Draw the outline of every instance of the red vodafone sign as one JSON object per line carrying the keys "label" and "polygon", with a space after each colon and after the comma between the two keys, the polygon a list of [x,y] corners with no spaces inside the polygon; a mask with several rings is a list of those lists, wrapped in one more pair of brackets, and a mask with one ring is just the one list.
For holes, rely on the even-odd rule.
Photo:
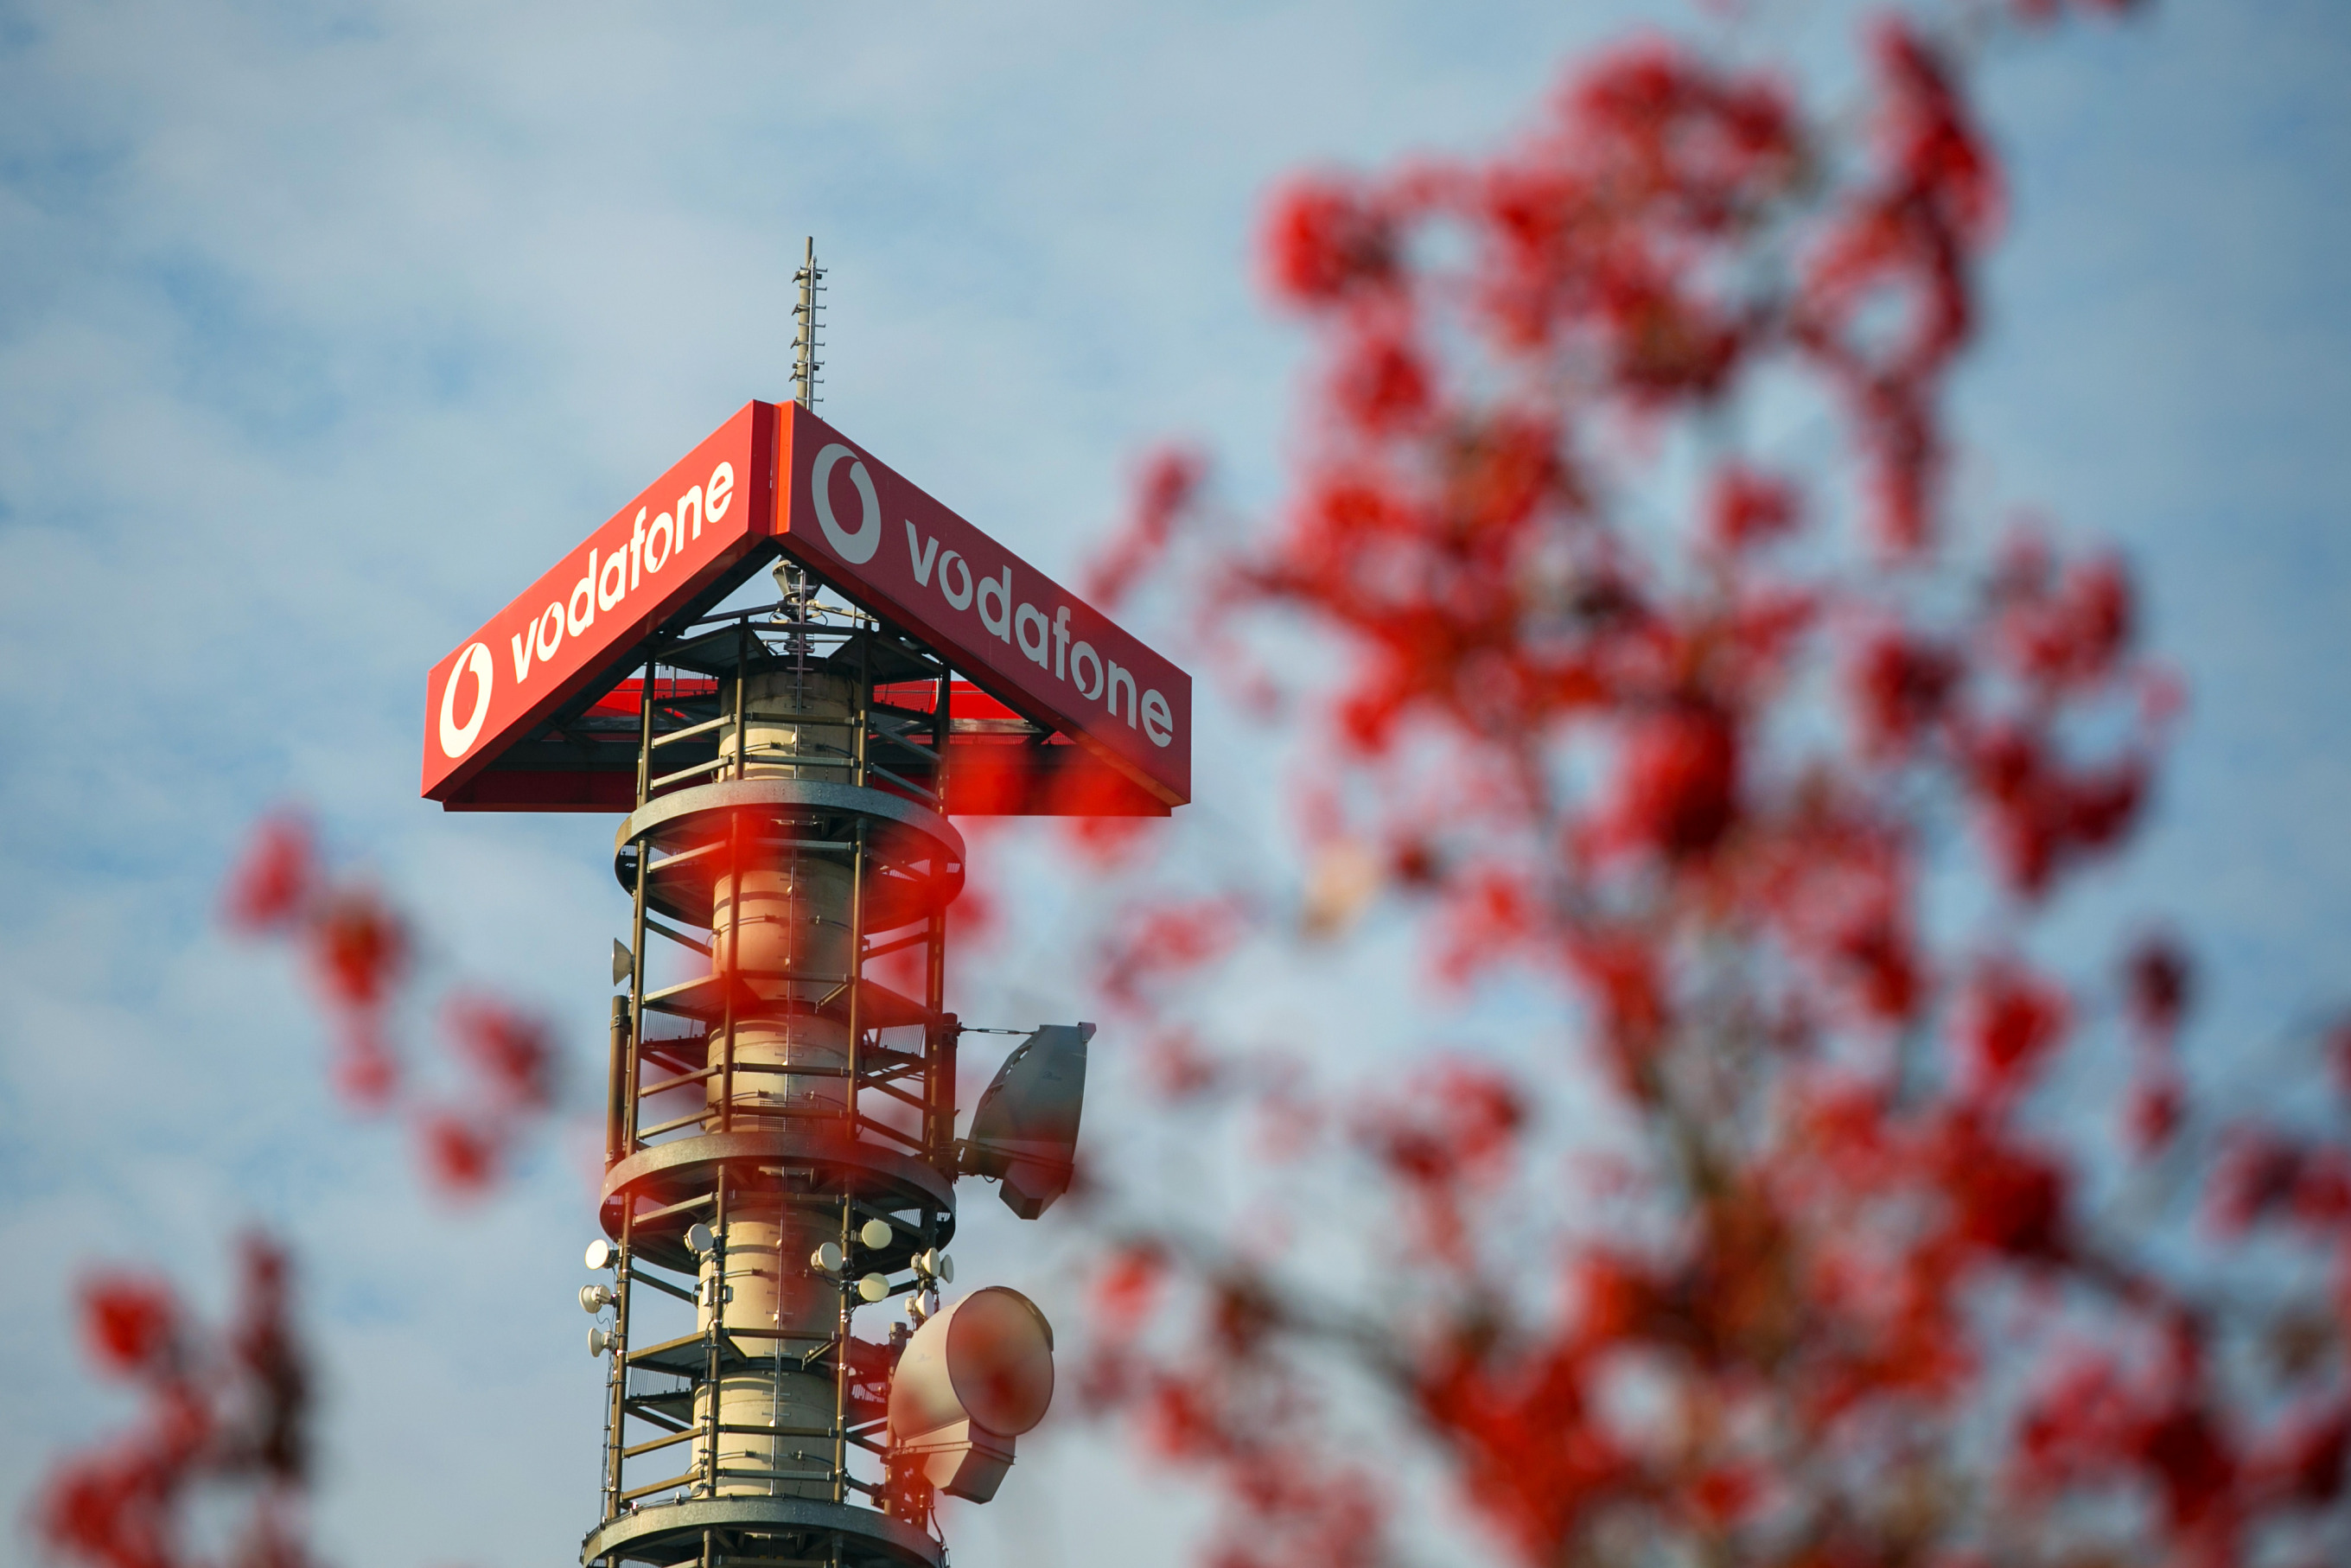
{"label": "red vodafone sign", "polygon": [[1170,807],[1190,799],[1191,693],[1188,675],[803,408],[752,402],[442,660],[428,675],[422,794],[446,802],[568,702],[618,677],[661,626],[744,579],[764,543],[794,557],[849,598],[926,643],[967,679],[1032,720],[1071,737]]}
{"label": "red vodafone sign", "polygon": [[605,675],[656,626],[721,578],[771,531],[774,407],[754,402],[747,406],[626,506],[434,667],[428,678],[422,794],[443,800],[591,682]]}
{"label": "red vodafone sign", "polygon": [[783,549],[866,608],[923,639],[960,673],[1028,717],[1070,736],[1108,758],[1171,807],[1190,799],[1192,712],[1189,675],[799,405],[789,404],[780,536]]}

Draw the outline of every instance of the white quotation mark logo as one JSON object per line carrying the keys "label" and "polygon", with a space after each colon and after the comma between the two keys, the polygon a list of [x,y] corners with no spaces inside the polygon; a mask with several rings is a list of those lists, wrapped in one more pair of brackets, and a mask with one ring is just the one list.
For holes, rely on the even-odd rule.
{"label": "white quotation mark logo", "polygon": [[[495,667],[487,646],[477,642],[462,653],[453,668],[445,685],[440,708],[440,740],[445,755],[453,759],[460,758],[473,746],[489,714]],[[475,700],[470,716],[462,727],[455,720],[455,700],[460,680],[469,669],[475,678]]]}
{"label": "white quotation mark logo", "polygon": [[[866,466],[846,446],[836,442],[820,449],[812,466],[810,482],[815,512],[826,539],[844,560],[862,565],[871,559],[880,546],[883,522],[877,496]],[[852,459],[851,476],[862,506],[862,525],[852,533],[842,530],[833,512],[829,487],[832,468],[842,458]]]}

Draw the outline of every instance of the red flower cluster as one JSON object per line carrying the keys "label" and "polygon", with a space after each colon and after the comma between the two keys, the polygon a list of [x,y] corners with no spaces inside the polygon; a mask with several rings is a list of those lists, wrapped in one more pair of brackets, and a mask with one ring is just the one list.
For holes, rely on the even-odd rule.
{"label": "red flower cluster", "polygon": [[455,1107],[434,1103],[405,1083],[391,1040],[391,1020],[413,976],[408,925],[374,888],[333,873],[320,857],[309,824],[297,814],[282,812],[262,821],[227,885],[224,910],[232,927],[243,935],[286,940],[299,950],[338,1027],[333,1081],[350,1103],[364,1111],[395,1110],[414,1125],[427,1170],[446,1191],[471,1196],[485,1190],[505,1160],[554,1106],[557,1053],[544,1023],[501,1001],[486,996],[458,996],[445,1006],[444,1022],[449,1045],[467,1082]]}
{"label": "red flower cluster", "polygon": [[[100,1369],[138,1384],[148,1403],[131,1432],[66,1460],[39,1494],[37,1525],[58,1554],[101,1568],[195,1568],[190,1515],[241,1506],[246,1519],[228,1562],[235,1568],[300,1568],[309,1561],[302,1523],[308,1469],[309,1373],[291,1320],[287,1259],[275,1245],[256,1239],[244,1244],[245,1292],[235,1322],[224,1334],[205,1335],[162,1281],[116,1273],[94,1278],[82,1292],[84,1326]],[[467,1084],[460,1109],[430,1103],[404,1082],[390,1043],[390,1021],[412,977],[407,924],[368,885],[334,875],[319,857],[307,822],[284,812],[263,821],[226,887],[225,916],[238,933],[288,941],[302,954],[338,1027],[337,1087],[361,1111],[395,1110],[413,1125],[429,1173],[444,1190],[473,1197],[490,1186],[507,1157],[554,1108],[557,1056],[544,1024],[490,997],[461,994],[445,1006],[445,1029]]]}
{"label": "red flower cluster", "polygon": [[106,1274],[90,1279],[83,1288],[83,1322],[100,1367],[136,1385],[146,1400],[141,1421],[131,1432],[62,1463],[41,1491],[34,1523],[50,1551],[103,1568],[196,1568],[185,1547],[191,1514],[200,1508],[238,1507],[243,1518],[229,1561],[238,1568],[296,1568],[310,1560],[302,1544],[302,1503],[308,1460],[309,1377],[307,1358],[292,1327],[287,1260],[272,1243],[251,1238],[244,1245],[242,1297],[233,1326],[215,1337],[194,1324],[168,1287],[142,1275]]}
{"label": "red flower cluster", "polygon": [[242,935],[286,939],[297,945],[336,1021],[339,1053],[332,1071],[338,1087],[357,1105],[372,1110],[387,1103],[396,1090],[398,1071],[387,1037],[386,1012],[407,972],[411,944],[404,925],[374,889],[360,882],[333,883],[320,861],[311,829],[305,818],[282,811],[258,823],[244,860],[231,873],[224,910],[232,927]]}
{"label": "red flower cluster", "polygon": [[1198,455],[1171,447],[1151,455],[1141,470],[1135,509],[1114,553],[1096,562],[1086,576],[1087,597],[1106,612],[1116,610],[1139,579],[1151,570],[1166,549],[1176,519],[1192,503],[1206,474]]}
{"label": "red flower cluster", "polygon": [[1529,1110],[1514,1081],[1466,1062],[1448,1062],[1410,1092],[1366,1107],[1358,1114],[1356,1138],[1409,1201],[1421,1242],[1431,1256],[1467,1262],[1466,1205],[1489,1191],[1510,1164]]}
{"label": "red flower cluster", "polygon": [[1382,1529],[1389,1512],[1379,1483],[1361,1467],[1328,1459],[1315,1447],[1318,1407],[1280,1373],[1273,1345],[1284,1324],[1261,1280],[1244,1269],[1229,1270],[1208,1281],[1190,1300],[1213,1349],[1195,1361],[1175,1365],[1155,1355],[1143,1340],[1167,1281],[1171,1260],[1155,1242],[1114,1247],[1096,1280],[1094,1324],[1101,1338],[1081,1369],[1081,1396],[1090,1409],[1130,1411],[1150,1452],[1168,1463],[1207,1469],[1236,1504],[1233,1515],[1205,1547],[1202,1560],[1212,1568],[1283,1568],[1308,1563],[1336,1568],[1375,1568],[1387,1562]]}
{"label": "red flower cluster", "polygon": [[[1302,180],[1275,195],[1265,236],[1268,282],[1318,338],[1323,362],[1293,502],[1259,538],[1188,532],[1155,500],[1110,559],[1186,582],[1225,651],[1270,622],[1291,651],[1301,625],[1352,661],[1337,693],[1302,682],[1313,866],[1302,902],[1237,875],[1223,894],[1153,889],[1103,921],[1106,998],[1185,1047],[1169,1115],[1253,1108],[1284,1129],[1283,1163],[1245,1205],[1252,1234],[1218,1251],[1186,1220],[1127,1217],[1100,1275],[1088,1389],[1223,1497],[1225,1561],[1299,1563],[1378,1558],[1408,1453],[1371,1437],[1330,1382],[1342,1361],[1385,1389],[1467,1511],[1526,1563],[2323,1562],[2351,1552],[2351,1145],[2341,1103],[2291,1134],[2249,1125],[2215,1137],[2175,1058],[2195,988],[2179,942],[2146,936],[2126,953],[2112,1006],[2034,953],[2034,922],[2080,873],[2124,846],[2149,800],[2176,688],[2142,652],[2131,576],[2111,551],[2067,554],[2037,529],[1994,549],[1945,496],[1947,382],[1981,318],[1977,279],[2001,216],[2001,173],[1968,100],[1964,59],[1914,10],[1873,34],[1868,117],[1807,112],[1791,82],[1653,41],[1601,57],[1573,76],[1535,132],[1492,159]],[[1194,998],[1234,952],[1333,938],[1383,894],[1417,911],[1436,976],[1463,986],[1508,965],[1558,983],[1569,1034],[1614,1097],[1447,1057],[1394,1068],[1377,1092],[1321,1085],[1215,1049]],[[1335,1223],[1283,1209],[1307,1160],[1333,1163],[1374,1208],[1360,1239],[1378,1299],[1335,1299],[1254,1261],[1266,1224]],[[2078,1108],[2116,1040],[2131,1064],[2127,1131],[2152,1194],[2194,1185],[2212,1222],[2199,1238],[2145,1194],[2117,1206],[2088,1175]],[[1794,396],[1835,414],[1847,462],[1804,472],[1740,437],[1745,402]],[[1538,1130],[1599,1117],[1631,1148],[1565,1184]],[[2254,1235],[2315,1258],[2254,1291],[2222,1249]],[[2064,7],[2021,0],[2011,15],[2043,23]]]}
{"label": "red flower cluster", "polygon": [[421,1125],[430,1169],[444,1188],[465,1193],[482,1192],[498,1174],[506,1151],[518,1144],[554,1106],[557,1059],[553,1040],[542,1021],[486,996],[460,996],[444,1008],[445,1030],[473,1082],[463,1111],[443,1108],[425,1113]]}

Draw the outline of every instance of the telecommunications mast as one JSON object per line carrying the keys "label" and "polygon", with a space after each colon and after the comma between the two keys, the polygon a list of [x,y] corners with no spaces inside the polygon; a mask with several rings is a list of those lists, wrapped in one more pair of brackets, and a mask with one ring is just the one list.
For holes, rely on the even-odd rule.
{"label": "telecommunications mast", "polygon": [[[599,1517],[581,1542],[581,1563],[821,1564],[826,1568],[943,1568],[935,1494],[987,1500],[1052,1395],[1051,1330],[1034,1303],[1003,1287],[953,1291],[956,1178],[987,1176],[1020,1216],[1035,1218],[1069,1184],[1091,1024],[1042,1026],[1016,1046],[957,1135],[957,1017],[946,1009],[946,913],[966,875],[957,815],[1164,815],[1190,798],[1189,676],[815,416],[820,279],[811,241],[799,270],[793,402],[747,404],[434,667],[428,679],[423,794],[452,810],[610,811],[632,936],[615,946],[601,1229],[580,1296],[609,1383]],[[741,610],[716,607],[770,569],[781,596]]]}

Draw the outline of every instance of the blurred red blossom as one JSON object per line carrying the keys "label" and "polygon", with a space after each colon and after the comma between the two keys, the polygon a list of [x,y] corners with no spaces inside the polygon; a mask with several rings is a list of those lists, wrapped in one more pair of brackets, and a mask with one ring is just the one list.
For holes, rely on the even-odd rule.
{"label": "blurred red blossom", "polygon": [[1170,1101],[1181,1101],[1207,1093],[1218,1086],[1225,1077],[1220,1063],[1203,1051],[1196,1036],[1186,1030],[1161,1031],[1144,1041],[1140,1055],[1158,1093]]}
{"label": "blurred red blossom", "polygon": [[[242,1245],[243,1292],[235,1319],[213,1333],[193,1321],[167,1282],[141,1272],[94,1275],[82,1291],[83,1329],[100,1368],[139,1385],[146,1404],[131,1430],[64,1460],[37,1495],[36,1526],[52,1552],[98,1568],[204,1568],[194,1516],[243,1509],[225,1563],[235,1568],[299,1568],[314,1560],[305,1543],[311,1383],[307,1356],[293,1323],[289,1259],[277,1243],[251,1237]],[[490,995],[462,991],[447,1000],[444,1020],[463,1080],[458,1109],[426,1103],[402,1073],[390,1040],[392,1021],[414,977],[410,924],[371,885],[331,870],[304,817],[284,810],[263,820],[227,883],[224,915],[240,935],[286,941],[306,960],[337,1030],[329,1081],[356,1110],[396,1112],[415,1129],[424,1173],[445,1193],[470,1197],[484,1194],[556,1105],[558,1053],[546,1024]]]}
{"label": "blurred red blossom", "polygon": [[2125,961],[2126,1006],[2130,1021],[2149,1039],[2168,1041],[2179,1028],[2192,998],[2193,968],[2189,956],[2177,939],[2166,932],[2145,936],[2133,947]]}
{"label": "blurred red blossom", "polygon": [[284,926],[298,919],[315,895],[319,872],[312,831],[307,820],[289,812],[279,812],[258,823],[244,860],[231,873],[225,903],[225,915],[233,928],[250,934],[260,934]]}
{"label": "blurred red blossom", "polygon": [[1719,706],[1701,701],[1678,702],[1632,720],[1624,745],[1606,836],[1613,841],[1678,858],[1701,853],[1714,847],[1738,818],[1740,742],[1729,716]]}
{"label": "blurred red blossom", "polygon": [[427,1171],[444,1190],[470,1196],[485,1189],[497,1172],[497,1149],[490,1135],[470,1121],[443,1110],[426,1113],[418,1124]]}
{"label": "blurred red blossom", "polygon": [[2261,1127],[2238,1127],[2231,1133],[2216,1167],[2210,1191],[2211,1218],[2224,1232],[2236,1233],[2266,1220],[2288,1220],[2326,1234],[2339,1232],[2351,1221],[2351,1148],[2310,1143]]}
{"label": "blurred red blossom", "polygon": [[1709,507],[1708,523],[1711,540],[1725,549],[1739,550],[1762,546],[1791,533],[1802,520],[1801,504],[1794,489],[1787,481],[1734,464],[1716,476]]}
{"label": "blurred red blossom", "polygon": [[283,810],[257,823],[244,856],[229,875],[224,912],[232,929],[246,936],[285,938],[298,948],[335,1020],[338,1048],[332,1076],[339,1092],[360,1109],[378,1109],[389,1102],[397,1087],[398,1065],[387,1040],[387,1011],[407,975],[412,943],[404,923],[371,886],[359,880],[332,876],[322,860],[307,817]]}
{"label": "blurred red blossom", "polygon": [[1864,748],[1876,758],[1902,758],[1932,734],[1949,713],[1955,688],[1966,667],[1954,651],[1890,629],[1863,638],[1853,660],[1851,681]]}
{"label": "blurred red blossom", "polygon": [[1968,1088],[1979,1093],[2002,1097],[2027,1086],[2066,1030],[2069,1009],[2065,994],[2053,982],[2036,977],[2013,959],[1998,959],[1980,967],[1959,1005],[1958,1022]]}
{"label": "blurred red blossom", "polygon": [[459,1197],[476,1196],[556,1104],[558,1054],[545,1023],[494,996],[469,992],[453,994],[443,1008],[443,1030],[462,1081],[455,1107],[434,1103],[426,1086],[407,1082],[393,1039],[396,1016],[416,975],[410,922],[370,882],[331,870],[320,854],[306,818],[290,810],[264,818],[229,878],[225,909],[232,928],[246,936],[286,940],[303,956],[335,1025],[336,1048],[329,1079],[346,1102],[362,1113],[394,1112],[414,1125],[424,1169],[443,1190]]}
{"label": "blurred red blossom", "polygon": [[91,1280],[83,1291],[85,1330],[102,1366],[117,1374],[136,1375],[163,1358],[172,1349],[179,1312],[168,1286],[159,1281],[131,1275],[107,1275]]}
{"label": "blurred red blossom", "polygon": [[554,1040],[543,1021],[492,997],[464,993],[451,999],[445,1008],[447,1034],[455,1041],[460,1056],[473,1066],[492,1108],[512,1112],[543,1112],[554,1104],[558,1060]]}
{"label": "blurred red blossom", "polygon": [[1109,935],[1105,968],[1113,996],[1134,997],[1156,977],[1196,967],[1231,946],[1241,925],[1241,911],[1231,899],[1208,898],[1141,911],[1136,921]]}
{"label": "blurred red blossom", "polygon": [[2176,1072],[2163,1068],[2143,1072],[2131,1089],[2126,1113],[2126,1134],[2132,1152],[2141,1156],[2160,1153],[2170,1146],[2187,1114],[2186,1090]]}
{"label": "blurred red blossom", "polygon": [[1425,1243],[1438,1255],[1466,1260],[1462,1202],[1489,1187],[1508,1167],[1514,1144],[1530,1113],[1516,1084],[1509,1078],[1469,1062],[1453,1061],[1357,1112],[1356,1139],[1407,1196]]}
{"label": "blurred red blossom", "polygon": [[1265,250],[1269,280],[1276,294],[1299,302],[1321,304],[1334,301],[1381,283],[1391,276],[1395,262],[1392,233],[1386,216],[1347,182],[1332,178],[1300,180],[1274,199]]}
{"label": "blurred red blossom", "polygon": [[2020,894],[2037,898],[2050,892],[2056,875],[2092,855],[2114,849],[2134,826],[2147,789],[2150,763],[2139,755],[2085,767],[2070,767],[2054,755],[2045,737],[2018,724],[2003,724],[1972,737],[1965,760],[1986,832],[2010,884]]}
{"label": "blurred red blossom", "polygon": [[382,1007],[398,983],[407,964],[409,941],[402,922],[371,890],[357,887],[340,890],[317,914],[312,930],[314,963],[331,1001],[356,1012],[371,1012]]}
{"label": "blurred red blossom", "polygon": [[1205,464],[1197,454],[1173,447],[1153,453],[1142,466],[1134,511],[1113,552],[1092,564],[1086,578],[1087,595],[1106,612],[1116,610],[1138,580],[1150,571],[1166,548],[1176,519],[1193,501],[1205,476]]}
{"label": "blurred red blossom", "polygon": [[2129,648],[2135,614],[2134,591],[2121,561],[2105,555],[2058,570],[2043,542],[2034,538],[2012,549],[1997,584],[2003,607],[1994,635],[2002,659],[2036,687],[2054,690],[2097,681],[2108,675]]}
{"label": "blurred red blossom", "polygon": [[[2111,1009],[2044,952],[2045,916],[2146,822],[2180,686],[2143,651],[2139,595],[2124,559],[2036,524],[1999,536],[1950,492],[1949,377],[1979,331],[2005,178],[1970,94],[1988,37],[2123,5],[1956,1],[1882,16],[1865,39],[1866,111],[1808,101],[1801,79],[1653,38],[1583,61],[1524,135],[1490,155],[1301,179],[1269,202],[1265,277],[1319,351],[1290,497],[1260,528],[1190,529],[1148,497],[1107,559],[1145,561],[1237,667],[1263,632],[1262,680],[1327,651],[1287,684],[1310,855],[1298,899],[1174,852],[1131,860],[1096,952],[1104,999],[1181,1050],[1154,1073],[1170,1118],[1251,1117],[1270,1134],[1229,1243],[1204,1239],[1187,1192],[1095,1196],[1118,1229],[1100,1260],[1085,1378],[1091,1404],[1209,1483],[1222,1505],[1215,1563],[1395,1562],[1408,1476],[1431,1475],[1451,1509],[1525,1563],[1879,1564],[2318,1563],[2351,1555],[2351,1147],[2340,1103],[2294,1130],[2215,1120],[2180,1057],[2195,970],[2180,939],[2158,932],[2127,946]],[[1384,1027],[1324,1072],[1251,1058],[1202,999],[1304,950],[1395,926],[1364,918],[1384,899],[1410,910],[1414,944],[1448,1005],[1506,976],[1555,985],[1580,1073],[1405,1052]],[[1839,457],[1798,469],[1753,432],[1750,405],[1799,387],[1834,415]],[[2108,1094],[2134,1156],[2115,1176],[2075,1111]],[[2314,1265],[2263,1275],[2231,1249],[2255,1235]],[[1311,1270],[1265,1261],[1277,1226],[1316,1238]],[[1600,1128],[1608,1159],[1559,1158],[1567,1127]],[[2351,1098],[2351,1026],[2325,1048]],[[1374,1431],[1362,1377],[1399,1425]]]}
{"label": "blurred red blossom", "polygon": [[2056,20],[2070,9],[2119,15],[2138,7],[2144,0],[2010,0],[2015,13],[2029,21],[2046,22]]}
{"label": "blurred red blossom", "polygon": [[238,1519],[229,1562],[238,1568],[294,1568],[311,1560],[303,1542],[303,1499],[309,1464],[310,1374],[306,1352],[293,1327],[288,1263],[276,1244],[252,1236],[242,1244],[242,1288],[235,1318],[217,1333],[193,1321],[169,1287],[141,1274],[100,1274],[87,1281],[82,1292],[82,1322],[103,1366],[137,1385],[144,1404],[131,1429],[60,1463],[37,1493],[33,1523],[45,1546],[63,1558],[104,1568],[197,1568],[204,1561],[187,1546],[196,1511],[228,1511]]}
{"label": "blurred red blossom", "polygon": [[544,1022],[491,997],[461,993],[444,1005],[444,1030],[459,1060],[470,1070],[470,1085],[464,1111],[443,1108],[423,1113],[419,1125],[428,1170],[444,1189],[462,1195],[478,1194],[492,1183],[508,1155],[555,1104],[559,1060],[552,1037]]}

